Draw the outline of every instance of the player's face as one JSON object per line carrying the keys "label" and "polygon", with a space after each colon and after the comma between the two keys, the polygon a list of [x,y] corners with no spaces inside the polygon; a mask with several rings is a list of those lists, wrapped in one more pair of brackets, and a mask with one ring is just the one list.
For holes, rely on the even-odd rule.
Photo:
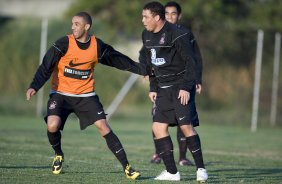
{"label": "player's face", "polygon": [[167,21],[173,24],[176,24],[180,17],[177,11],[176,7],[170,6],[172,7],[166,7],[165,10],[165,17]]}
{"label": "player's face", "polygon": [[84,41],[80,39],[82,39],[86,37],[87,37],[87,33],[88,29],[86,29],[90,26],[89,25],[88,23],[87,25],[83,18],[78,16],[74,16],[72,19],[72,31],[74,38],[80,41]]}
{"label": "player's face", "polygon": [[142,13],[142,21],[145,28],[147,30],[151,32],[154,32],[157,26],[157,22],[159,18],[158,17],[160,16],[153,16],[153,15],[150,10],[143,10]]}

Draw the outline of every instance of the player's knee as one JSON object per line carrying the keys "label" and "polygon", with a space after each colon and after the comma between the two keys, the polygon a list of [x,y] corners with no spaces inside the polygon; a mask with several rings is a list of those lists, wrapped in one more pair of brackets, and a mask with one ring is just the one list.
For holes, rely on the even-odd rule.
{"label": "player's knee", "polygon": [[47,128],[49,132],[57,132],[59,129],[59,123],[57,122],[48,122],[47,124]]}
{"label": "player's knee", "polygon": [[109,133],[111,130],[106,120],[104,119],[100,119],[102,120],[99,120],[94,123],[96,127],[102,136],[103,136]]}
{"label": "player's knee", "polygon": [[157,139],[165,137],[169,135],[168,130],[168,125],[163,123],[153,123],[152,128],[154,134]]}
{"label": "player's knee", "polygon": [[59,130],[60,124],[61,122],[59,117],[51,116],[49,116],[47,122],[47,128],[49,132],[57,132]]}
{"label": "player's knee", "polygon": [[187,137],[192,136],[196,134],[197,134],[197,133],[193,126],[191,125],[184,125],[180,127],[182,131],[186,138]]}

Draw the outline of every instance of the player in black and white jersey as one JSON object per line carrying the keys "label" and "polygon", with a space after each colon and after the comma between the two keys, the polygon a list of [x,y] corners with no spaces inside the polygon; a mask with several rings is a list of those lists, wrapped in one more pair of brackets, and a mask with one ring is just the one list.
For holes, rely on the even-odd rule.
{"label": "player in black and white jersey", "polygon": [[153,122],[152,129],[156,137],[155,142],[158,154],[162,159],[167,169],[154,179],[159,180],[180,180],[180,175],[177,170],[173,154],[173,145],[168,130],[168,126],[176,120],[186,138],[188,147],[191,152],[195,162],[197,170],[197,181],[204,182],[208,179],[208,175],[204,165],[201,147],[200,139],[196,131],[192,126],[192,122],[195,117],[193,110],[194,99],[190,98],[190,93],[194,91],[196,78],[194,54],[191,44],[189,42],[191,36],[191,32],[181,29],[165,20],[165,8],[158,2],[152,2],[145,5],[142,12],[142,19],[145,29],[142,34],[143,47],[140,58],[147,63],[153,72],[150,76],[150,91],[149,96],[151,100],[156,106],[153,116]]}
{"label": "player in black and white jersey", "polygon": [[[190,42],[192,45],[196,63],[196,92],[200,94],[202,89],[202,59],[201,55],[200,50],[194,36],[191,31],[189,43]],[[181,18],[181,10],[182,12],[181,6],[176,2],[172,1],[165,3],[165,17],[166,21],[171,22],[169,23],[175,24],[181,29],[187,29],[178,23]],[[187,144],[185,135],[184,135],[179,126],[177,126],[177,140],[179,148],[179,162],[178,160],[179,165],[184,166],[190,166],[194,164],[186,157],[187,149]],[[161,159],[155,151],[151,159],[151,163],[160,163]],[[199,119],[197,118],[197,114],[195,114],[195,117],[192,122],[193,126],[195,127],[199,125]],[[191,98],[195,98],[195,91],[194,91],[190,93]],[[153,133],[153,138],[155,138],[154,134]],[[194,112],[197,113],[196,109]],[[154,105],[153,108],[155,107]]]}

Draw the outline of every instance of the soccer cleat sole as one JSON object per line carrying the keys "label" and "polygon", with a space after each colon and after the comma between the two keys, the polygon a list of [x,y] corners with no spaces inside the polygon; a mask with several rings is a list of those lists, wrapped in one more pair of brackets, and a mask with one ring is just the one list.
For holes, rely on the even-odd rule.
{"label": "soccer cleat sole", "polygon": [[201,184],[202,183],[207,183],[207,180],[203,179],[199,179],[198,178],[197,183]]}
{"label": "soccer cleat sole", "polygon": [[127,178],[130,179],[134,180],[138,179],[141,175],[140,173],[136,173],[131,176],[126,175]]}
{"label": "soccer cleat sole", "polygon": [[52,171],[52,173],[56,175],[61,174],[62,170],[62,167],[61,169],[56,171]]}
{"label": "soccer cleat sole", "polygon": [[201,181],[197,181],[198,184],[207,183],[207,181],[203,181],[205,180]]}

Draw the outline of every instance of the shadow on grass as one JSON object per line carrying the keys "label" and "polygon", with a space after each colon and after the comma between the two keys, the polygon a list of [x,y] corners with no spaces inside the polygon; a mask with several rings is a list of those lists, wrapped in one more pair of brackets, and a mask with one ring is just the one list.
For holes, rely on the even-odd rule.
{"label": "shadow on grass", "polygon": [[236,168],[232,169],[220,169],[210,170],[210,174],[209,178],[213,181],[219,182],[223,181],[230,180],[254,181],[260,182],[260,181],[277,182],[282,181],[282,168],[247,168],[249,169],[243,168]]}
{"label": "shadow on grass", "polygon": [[136,181],[149,180],[154,180],[154,177],[145,177],[141,176],[137,179],[136,180]]}
{"label": "shadow on grass", "polygon": [[226,164],[226,162],[220,161],[212,161],[210,162],[205,162],[205,166],[213,166],[216,165],[214,166],[218,165],[222,165]]}
{"label": "shadow on grass", "polygon": [[[89,172],[91,171],[71,171],[63,170],[65,171],[61,174],[105,174],[105,172],[93,171]],[[148,176],[146,177],[141,175],[138,179],[135,180],[152,180],[156,177],[152,176]],[[111,174],[119,174],[123,175],[125,174],[121,171],[110,171],[106,173]]]}
{"label": "shadow on grass", "polygon": [[27,168],[36,169],[48,169],[46,168],[50,169],[50,166],[0,166],[0,168],[5,169],[29,169]]}
{"label": "shadow on grass", "polygon": [[239,169],[241,168],[236,168],[232,169],[220,169],[212,170],[213,173],[218,172],[222,172],[227,173],[225,172],[230,172],[234,173],[235,172],[242,173],[242,172],[246,174],[253,175],[264,175],[280,173],[282,174],[282,168],[248,168],[250,169],[243,168]]}

